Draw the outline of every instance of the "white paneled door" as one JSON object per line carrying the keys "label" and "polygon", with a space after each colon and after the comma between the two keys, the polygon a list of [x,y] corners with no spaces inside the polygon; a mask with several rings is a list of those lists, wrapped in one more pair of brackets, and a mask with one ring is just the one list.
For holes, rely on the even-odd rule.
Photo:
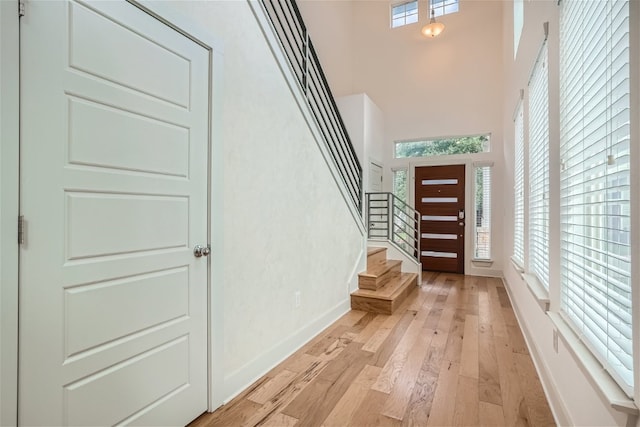
{"label": "white paneled door", "polygon": [[369,187],[368,192],[382,192],[382,186],[383,176],[382,167],[376,163],[370,162],[369,171]]}
{"label": "white paneled door", "polygon": [[21,213],[25,218],[26,237],[20,251],[20,332],[19,417],[21,425],[184,425],[207,409],[207,296],[208,257],[194,257],[194,245],[207,245],[207,173],[209,114],[209,51],[128,2],[28,1],[26,16],[21,19]]}

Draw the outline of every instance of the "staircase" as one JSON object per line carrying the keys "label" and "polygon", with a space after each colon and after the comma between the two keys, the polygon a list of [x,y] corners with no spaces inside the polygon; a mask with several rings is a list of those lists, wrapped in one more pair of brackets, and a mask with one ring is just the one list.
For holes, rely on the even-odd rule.
{"label": "staircase", "polygon": [[387,260],[387,248],[381,247],[369,247],[367,254],[367,270],[359,274],[359,289],[351,294],[351,309],[384,314],[392,314],[418,285],[418,275],[414,273],[402,273],[400,260]]}

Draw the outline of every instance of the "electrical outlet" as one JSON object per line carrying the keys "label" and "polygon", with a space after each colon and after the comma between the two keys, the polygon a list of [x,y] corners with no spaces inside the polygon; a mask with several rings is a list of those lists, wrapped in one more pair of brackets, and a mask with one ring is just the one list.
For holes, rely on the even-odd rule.
{"label": "electrical outlet", "polygon": [[558,332],[555,328],[553,331],[553,348],[556,354],[557,352],[558,354]]}
{"label": "electrical outlet", "polygon": [[301,304],[301,293],[300,291],[296,291],[294,294],[295,300],[295,308],[299,308]]}

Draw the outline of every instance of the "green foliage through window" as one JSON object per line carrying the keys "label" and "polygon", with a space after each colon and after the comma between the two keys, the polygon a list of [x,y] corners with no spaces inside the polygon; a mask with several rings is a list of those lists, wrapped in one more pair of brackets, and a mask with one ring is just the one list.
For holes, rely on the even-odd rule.
{"label": "green foliage through window", "polygon": [[489,152],[489,135],[479,135],[477,136],[471,136],[454,138],[401,142],[395,143],[395,158],[422,157],[460,154]]}
{"label": "green foliage through window", "polygon": [[407,179],[407,169],[394,170],[393,183],[393,191],[394,195],[407,204],[407,196],[406,191],[407,187],[406,183]]}

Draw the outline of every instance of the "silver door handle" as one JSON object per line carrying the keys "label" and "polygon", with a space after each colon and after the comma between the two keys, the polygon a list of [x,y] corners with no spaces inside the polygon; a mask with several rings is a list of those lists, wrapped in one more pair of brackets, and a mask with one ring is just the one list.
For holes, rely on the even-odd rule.
{"label": "silver door handle", "polygon": [[196,245],[194,248],[194,256],[197,257],[208,256],[210,253],[210,248],[207,246]]}

